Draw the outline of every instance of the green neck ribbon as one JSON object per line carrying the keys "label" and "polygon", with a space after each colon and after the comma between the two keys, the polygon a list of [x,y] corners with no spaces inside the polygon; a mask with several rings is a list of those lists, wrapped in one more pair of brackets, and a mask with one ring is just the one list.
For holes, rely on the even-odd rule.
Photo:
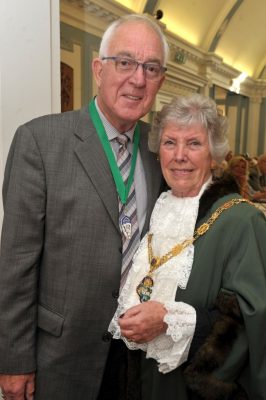
{"label": "green neck ribbon", "polygon": [[122,177],[118,166],[106,132],[104,126],[96,108],[94,99],[89,104],[89,113],[102,145],[109,163],[110,168],[114,179],[118,194],[122,203],[122,204],[126,204],[131,185],[132,185],[136,163],[138,148],[140,137],[140,131],[138,123],[137,123],[134,131],[133,152],[131,163],[131,167],[129,176],[126,186]]}

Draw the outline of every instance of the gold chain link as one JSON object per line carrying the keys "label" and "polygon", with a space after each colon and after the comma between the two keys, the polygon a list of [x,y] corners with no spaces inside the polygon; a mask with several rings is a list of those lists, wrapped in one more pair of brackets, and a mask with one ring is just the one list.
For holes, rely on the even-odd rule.
{"label": "gold chain link", "polygon": [[245,202],[254,206],[252,202],[246,199],[240,198],[238,199],[232,199],[221,206],[216,210],[206,222],[199,226],[194,233],[192,238],[186,240],[176,245],[167,253],[161,257],[156,257],[153,253],[151,241],[152,241],[153,234],[148,234],[148,252],[150,268],[149,274],[151,274],[162,265],[175,256],[179,254],[188,246],[196,241],[199,237],[204,235],[218,218],[222,212],[228,209],[234,205]]}

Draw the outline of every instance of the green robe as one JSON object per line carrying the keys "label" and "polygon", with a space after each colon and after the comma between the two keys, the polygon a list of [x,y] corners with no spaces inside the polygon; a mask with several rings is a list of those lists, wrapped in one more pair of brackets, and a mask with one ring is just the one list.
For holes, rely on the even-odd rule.
{"label": "green robe", "polygon": [[[246,392],[250,400],[259,400],[266,399],[266,220],[263,214],[253,206],[242,202],[223,212],[206,234],[195,242],[194,262],[187,286],[185,290],[178,288],[176,295],[176,301],[180,301],[190,304],[196,308],[203,307],[209,309],[213,307],[221,289],[231,292],[236,294],[244,321],[244,325],[233,344],[233,347],[223,366],[214,371],[214,375],[226,382],[239,382]],[[142,400],[192,400],[201,398],[187,389],[183,374],[184,365],[167,374],[159,373],[155,361],[151,359],[147,360],[143,352],[141,368]],[[209,218],[216,209],[227,201],[240,196],[234,193],[222,197],[214,202],[204,217],[197,222],[197,227]],[[214,392],[212,400],[216,399]]]}

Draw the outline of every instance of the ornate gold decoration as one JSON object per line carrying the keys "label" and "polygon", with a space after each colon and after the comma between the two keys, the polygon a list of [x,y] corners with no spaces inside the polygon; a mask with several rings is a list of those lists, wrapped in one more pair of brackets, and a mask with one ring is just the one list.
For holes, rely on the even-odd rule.
{"label": "ornate gold decoration", "polygon": [[160,257],[154,255],[153,253],[151,241],[152,241],[153,234],[149,233],[148,236],[148,253],[150,268],[148,273],[143,279],[137,287],[136,290],[140,298],[140,302],[144,302],[149,300],[152,292],[152,288],[154,284],[152,276],[153,272],[172,258],[176,256],[182,252],[185,248],[196,241],[200,237],[204,235],[218,218],[222,212],[230,208],[235,205],[245,202],[254,206],[254,204],[246,199],[240,198],[238,199],[232,199],[225,203],[216,210],[206,222],[199,226],[195,231],[192,238],[186,240],[176,245],[167,253]]}

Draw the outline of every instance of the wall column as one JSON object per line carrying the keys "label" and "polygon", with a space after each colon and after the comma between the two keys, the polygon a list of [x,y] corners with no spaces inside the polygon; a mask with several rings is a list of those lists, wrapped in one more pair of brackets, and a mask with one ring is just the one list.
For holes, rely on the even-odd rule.
{"label": "wall column", "polygon": [[251,156],[255,156],[259,154],[257,154],[258,146],[259,122],[260,118],[260,111],[261,101],[262,101],[261,97],[257,96],[258,97],[250,97],[249,107],[248,124],[247,146],[247,151],[250,155]]}

